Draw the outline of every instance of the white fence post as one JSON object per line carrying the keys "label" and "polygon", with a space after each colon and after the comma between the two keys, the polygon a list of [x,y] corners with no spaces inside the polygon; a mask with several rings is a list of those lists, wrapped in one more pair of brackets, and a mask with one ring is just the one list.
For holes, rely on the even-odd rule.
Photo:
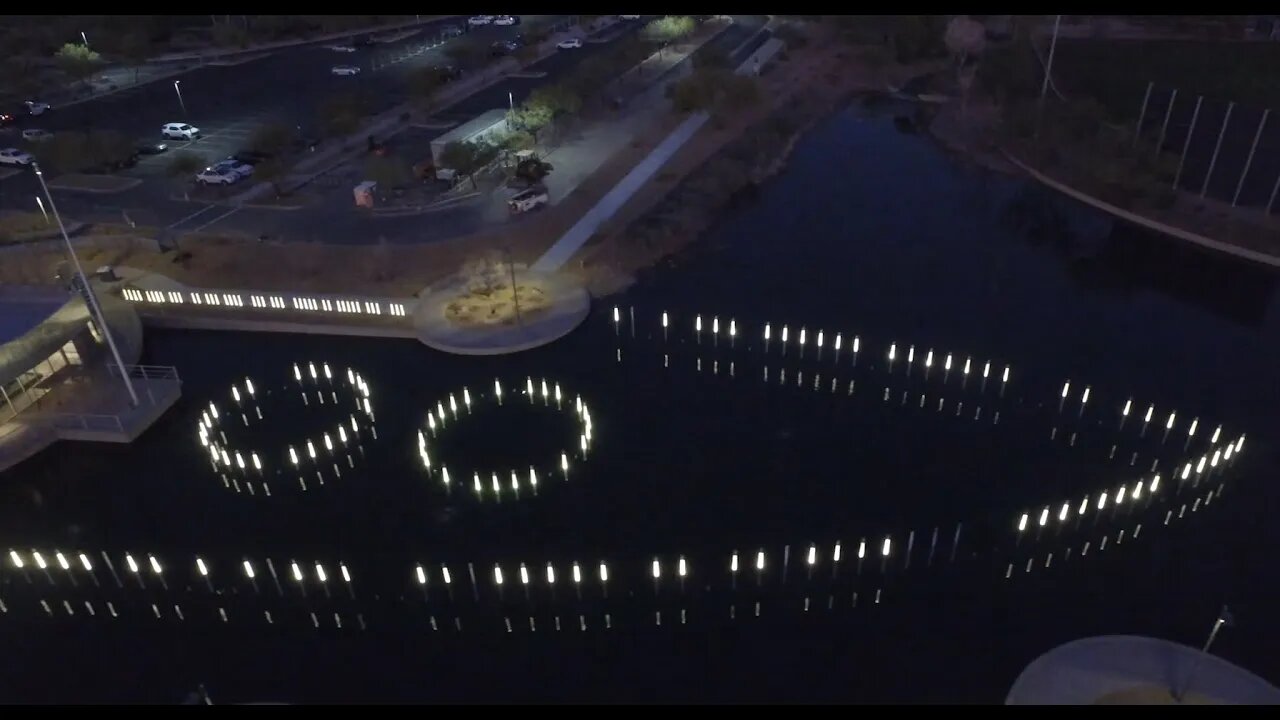
{"label": "white fence post", "polygon": [[1235,103],[1230,101],[1228,106],[1220,132],[1211,161],[1202,185],[1200,196],[1202,200],[1206,197],[1207,189],[1211,179],[1225,134]]}
{"label": "white fence post", "polygon": [[1141,130],[1154,85],[1154,81],[1149,81],[1148,85],[1146,89],[1136,127],[1132,146],[1136,147],[1140,137]]}
{"label": "white fence post", "polygon": [[1198,96],[1190,126],[1186,137],[1184,141],[1184,145],[1173,183],[1173,190],[1177,189],[1185,162],[1185,158],[1198,120],[1198,116],[1203,100],[1203,96]]}
{"label": "white fence post", "polygon": [[1166,111],[1166,113],[1156,145],[1155,156],[1159,157],[1166,135],[1172,109],[1174,105],[1177,96],[1178,90],[1174,87]]}
{"label": "white fence post", "polygon": [[1246,178],[1249,171],[1259,142],[1269,116],[1270,108],[1264,110],[1263,114],[1251,146],[1250,152],[1248,156],[1235,192],[1232,201],[1232,207],[1236,207],[1240,195]]}

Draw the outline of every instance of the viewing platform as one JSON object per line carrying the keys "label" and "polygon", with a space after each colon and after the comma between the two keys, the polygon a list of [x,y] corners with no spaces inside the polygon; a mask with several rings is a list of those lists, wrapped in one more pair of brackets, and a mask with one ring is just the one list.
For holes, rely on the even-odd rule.
{"label": "viewing platform", "polygon": [[[35,286],[9,286],[0,291],[0,312],[7,320],[0,338],[0,472],[62,440],[126,443],[136,439],[176,402],[181,393],[181,382],[175,367],[126,364],[142,355],[142,325],[131,304],[109,293],[97,292],[106,321],[125,361],[124,376],[105,346],[105,339],[81,294],[59,287]],[[124,381],[127,376],[136,394],[136,404]]]}

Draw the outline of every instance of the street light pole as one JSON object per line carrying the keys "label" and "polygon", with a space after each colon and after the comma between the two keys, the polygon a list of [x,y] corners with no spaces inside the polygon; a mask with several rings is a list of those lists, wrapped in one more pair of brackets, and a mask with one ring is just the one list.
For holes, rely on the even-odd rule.
{"label": "street light pole", "polygon": [[95,293],[84,273],[46,183],[39,165],[33,162],[32,166],[48,202],[73,263],[77,277],[83,285],[92,315],[98,322],[100,329],[108,344],[132,401],[132,406],[137,407],[140,402],[106,319],[102,312]]}
{"label": "street light pole", "polygon": [[87,37],[84,31],[81,31],[82,38],[84,46],[88,49],[89,48],[89,44],[87,40]]}
{"label": "street light pole", "polygon": [[180,84],[181,80],[174,80],[174,86],[177,96],[185,119],[188,115],[184,100],[180,90]]}
{"label": "street light pole", "polygon": [[1197,655],[1191,669],[1179,687],[1175,687],[1172,693],[1174,699],[1179,703],[1183,701],[1190,687],[1196,673],[1203,659],[1209,652],[1210,648],[1220,629],[1231,621],[1230,611],[1224,605],[1213,626],[1201,653]]}
{"label": "street light pole", "polygon": [[1047,60],[1045,64],[1045,74],[1038,102],[1036,124],[1036,134],[1038,134],[1046,96],[1051,80],[1051,73],[1061,19],[1061,15],[1056,15],[1055,19],[1053,33]]}

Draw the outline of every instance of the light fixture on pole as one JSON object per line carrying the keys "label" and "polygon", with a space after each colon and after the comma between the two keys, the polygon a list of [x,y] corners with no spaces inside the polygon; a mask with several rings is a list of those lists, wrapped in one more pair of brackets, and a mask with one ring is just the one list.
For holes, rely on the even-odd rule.
{"label": "light fixture on pole", "polygon": [[116,363],[131,399],[132,406],[137,407],[140,402],[121,357],[112,332],[102,312],[95,293],[84,273],[46,183],[39,165],[33,162],[32,166],[48,202],[73,263],[76,274],[83,286],[90,308],[91,314],[97,320],[100,330],[105,338]]}
{"label": "light fixture on pole", "polygon": [[180,84],[181,80],[175,80],[174,83],[175,92],[177,95],[184,118],[188,115],[184,100],[180,90]]}
{"label": "light fixture on pole", "polygon": [[1055,18],[1051,42],[1047,60],[1045,64],[1045,74],[1037,106],[1037,111],[1035,131],[1037,137],[1038,136],[1047,92],[1051,82],[1051,73],[1061,19],[1062,15],[1057,15]]}
{"label": "light fixture on pole", "polygon": [[1225,626],[1230,627],[1235,625],[1234,618],[1225,604],[1221,610],[1201,651],[1196,657],[1189,672],[1180,685],[1175,687],[1171,693],[1174,699],[1180,703],[1184,700],[1204,656],[1208,654],[1212,644],[1220,629]]}

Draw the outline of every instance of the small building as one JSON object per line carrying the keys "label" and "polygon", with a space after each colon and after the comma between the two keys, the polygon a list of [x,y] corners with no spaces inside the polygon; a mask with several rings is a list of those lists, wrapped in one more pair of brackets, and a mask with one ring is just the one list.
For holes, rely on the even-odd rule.
{"label": "small building", "polygon": [[[0,286],[0,471],[10,467],[60,439],[118,442],[130,442],[174,403],[180,394],[180,382],[173,368],[153,368],[127,365],[123,372],[129,373],[140,400],[136,406],[130,404],[119,369],[82,293],[60,286]],[[142,352],[142,324],[133,307],[113,293],[96,290],[96,296],[125,363],[136,363]]]}
{"label": "small building", "polygon": [[452,142],[478,142],[507,130],[508,110],[498,108],[486,112],[469,121],[458,126],[436,138],[431,143],[432,158],[436,169],[437,178],[444,180],[452,180],[455,175],[453,169],[445,167],[439,160],[445,146]]}

